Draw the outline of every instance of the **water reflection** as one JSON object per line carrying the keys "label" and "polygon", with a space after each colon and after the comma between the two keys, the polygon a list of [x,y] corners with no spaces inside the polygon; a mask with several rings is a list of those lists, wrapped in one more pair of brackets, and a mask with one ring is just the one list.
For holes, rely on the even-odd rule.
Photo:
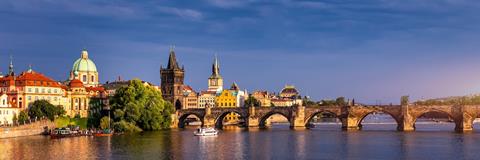
{"label": "water reflection", "polygon": [[[230,127],[224,128],[217,137],[193,137],[194,128],[181,129],[110,137],[82,137],[53,140],[42,136],[24,137],[12,139],[0,139],[0,147],[2,151],[0,159],[56,159],[60,158],[77,159],[479,159],[480,142],[480,133],[476,132],[468,133],[457,133],[448,130],[451,126],[440,125],[437,132],[426,131],[412,132],[382,131],[380,126],[375,130],[352,132],[331,129],[324,130],[316,128],[300,131],[290,130],[289,125],[273,125],[267,129],[250,129]],[[479,124],[475,124],[475,128],[479,128]]]}

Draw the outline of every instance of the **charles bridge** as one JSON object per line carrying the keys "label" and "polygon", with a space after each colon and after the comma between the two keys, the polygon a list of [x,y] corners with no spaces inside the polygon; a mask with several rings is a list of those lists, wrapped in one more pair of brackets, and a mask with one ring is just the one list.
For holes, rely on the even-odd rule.
{"label": "charles bridge", "polygon": [[265,127],[267,119],[274,114],[279,114],[287,118],[292,128],[307,128],[311,119],[316,115],[325,113],[333,115],[341,121],[343,130],[356,130],[361,129],[361,121],[367,116],[374,113],[384,113],[389,115],[397,122],[397,130],[402,131],[415,131],[415,121],[424,114],[434,112],[447,114],[454,122],[456,131],[472,131],[474,118],[480,117],[480,105],[438,105],[428,106],[407,104],[409,105],[355,105],[337,106],[320,106],[316,105],[308,106],[278,107],[248,107],[226,108],[213,108],[191,109],[185,109],[176,111],[176,117],[173,124],[177,127],[181,128],[185,127],[187,116],[194,115],[200,119],[203,126],[214,126],[220,129],[223,125],[223,120],[226,115],[233,112],[239,114],[245,121],[246,127]]}

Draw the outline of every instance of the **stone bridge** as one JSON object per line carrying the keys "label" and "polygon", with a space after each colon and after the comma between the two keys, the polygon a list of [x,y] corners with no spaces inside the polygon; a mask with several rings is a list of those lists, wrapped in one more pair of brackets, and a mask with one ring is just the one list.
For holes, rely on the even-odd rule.
{"label": "stone bridge", "polygon": [[194,115],[200,119],[203,126],[214,126],[220,128],[222,127],[223,119],[228,113],[238,113],[244,120],[247,127],[264,127],[268,118],[275,114],[279,114],[287,118],[292,128],[304,128],[308,126],[312,118],[316,115],[325,113],[333,115],[341,121],[343,130],[356,130],[360,129],[362,120],[367,116],[373,113],[384,113],[390,115],[396,122],[398,131],[411,131],[415,130],[415,123],[418,118],[427,113],[436,112],[443,113],[449,116],[455,123],[455,131],[472,131],[474,118],[480,117],[480,105],[463,105],[441,106],[400,105],[375,105],[371,106],[363,105],[337,106],[318,106],[313,106],[277,107],[248,107],[226,108],[215,108],[193,109],[177,110],[175,117],[173,127],[177,127],[184,128],[187,116]]}

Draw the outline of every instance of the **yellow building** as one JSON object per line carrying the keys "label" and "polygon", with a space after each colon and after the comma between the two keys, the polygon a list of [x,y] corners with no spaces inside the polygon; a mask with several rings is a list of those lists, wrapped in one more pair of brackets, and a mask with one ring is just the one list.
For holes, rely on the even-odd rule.
{"label": "yellow building", "polygon": [[[237,98],[236,94],[234,90],[223,90],[216,98],[216,106],[219,107],[227,108],[228,107],[238,107],[237,104]],[[239,119],[239,115],[235,113],[229,113],[225,118],[224,120],[227,121],[231,122],[238,121]]]}
{"label": "yellow building", "polygon": [[237,103],[236,105],[237,100],[237,96],[236,96],[234,91],[230,90],[223,90],[216,98],[216,106],[219,107],[225,108],[226,107],[237,107]]}

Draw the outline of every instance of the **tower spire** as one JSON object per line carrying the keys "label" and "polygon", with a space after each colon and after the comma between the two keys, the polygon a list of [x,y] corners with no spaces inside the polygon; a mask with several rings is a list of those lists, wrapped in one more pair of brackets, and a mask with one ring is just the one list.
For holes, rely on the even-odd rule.
{"label": "tower spire", "polygon": [[173,44],[170,48],[170,51],[168,64],[167,69],[180,69],[178,63],[177,64],[174,48]]}
{"label": "tower spire", "polygon": [[14,56],[10,55],[10,60],[9,71],[8,75],[13,76],[14,76],[14,68],[13,61],[13,57]]}
{"label": "tower spire", "polygon": [[213,66],[212,64],[212,75],[217,76],[218,76],[220,72],[219,73],[220,67],[219,69],[219,64],[217,56],[217,54],[215,54]]}

